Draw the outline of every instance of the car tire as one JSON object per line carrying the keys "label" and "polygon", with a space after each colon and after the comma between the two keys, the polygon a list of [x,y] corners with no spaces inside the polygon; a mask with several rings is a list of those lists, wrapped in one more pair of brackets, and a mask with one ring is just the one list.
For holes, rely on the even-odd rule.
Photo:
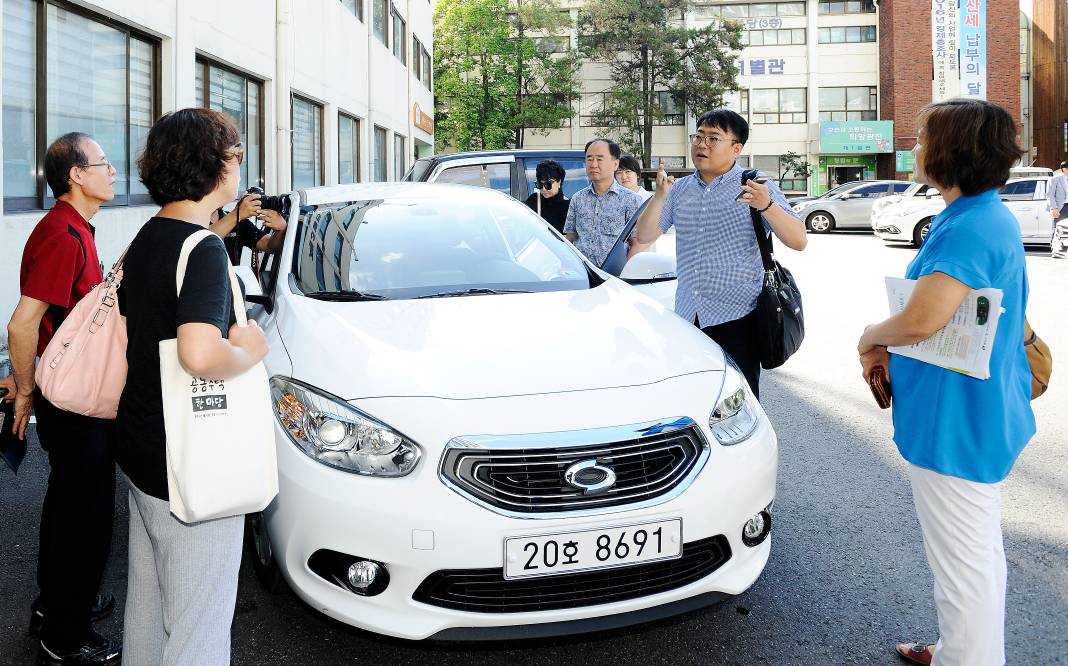
{"label": "car tire", "polygon": [[806,219],[806,228],[813,233],[828,233],[835,228],[835,220],[832,214],[825,211],[818,211],[809,215]]}
{"label": "car tire", "polygon": [[246,514],[244,542],[256,576],[265,590],[272,594],[279,594],[287,590],[287,585],[275,560],[266,527],[266,522],[262,513]]}
{"label": "car tire", "polygon": [[921,247],[930,229],[933,219],[932,217],[922,219],[914,228],[913,235],[913,244],[916,248]]}

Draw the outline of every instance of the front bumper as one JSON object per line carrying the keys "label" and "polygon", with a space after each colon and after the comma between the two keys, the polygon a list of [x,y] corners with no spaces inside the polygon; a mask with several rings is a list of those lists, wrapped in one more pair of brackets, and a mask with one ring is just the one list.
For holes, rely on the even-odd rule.
{"label": "front bumper", "polygon": [[[340,621],[375,632],[408,639],[500,637],[585,631],[648,618],[642,611],[670,605],[682,612],[700,603],[682,601],[739,594],[754,584],[770,554],[770,538],[753,548],[742,544],[742,525],[774,500],[778,453],[776,436],[761,410],[758,430],[742,444],[722,448],[707,429],[708,416],[723,374],[701,373],[656,385],[565,394],[461,401],[414,398],[362,401],[357,406],[401,429],[424,448],[424,459],[410,476],[399,479],[364,478],[329,468],[306,457],[277,426],[280,495],[265,513],[273,551],[285,578],[300,597],[317,610]],[[678,415],[690,416],[698,423],[711,446],[708,462],[685,491],[662,504],[629,511],[625,506],[593,515],[531,519],[505,516],[478,505],[441,482],[437,465],[445,443],[454,436],[484,433],[546,432],[612,425]],[[681,517],[684,544],[721,534],[729,543],[731,558],[706,577],[669,591],[613,603],[548,611],[508,613],[464,612],[417,602],[412,595],[428,576],[440,570],[502,568],[505,537],[607,527]],[[378,596],[362,597],[317,575],[307,564],[311,555],[322,548],[382,562],[389,574],[389,586]],[[404,429],[404,415],[419,414],[419,425]],[[538,631],[520,627],[542,624]]]}

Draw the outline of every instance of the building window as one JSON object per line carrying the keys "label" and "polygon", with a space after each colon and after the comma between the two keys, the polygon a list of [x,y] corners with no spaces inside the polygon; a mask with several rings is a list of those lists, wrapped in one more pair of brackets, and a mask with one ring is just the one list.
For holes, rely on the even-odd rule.
{"label": "building window", "polygon": [[551,36],[535,38],[536,46],[539,52],[547,54],[564,53],[570,51],[570,37],[566,36]]}
{"label": "building window", "polygon": [[[547,93],[537,93],[528,95],[523,98],[528,101],[530,105],[546,108],[550,106],[563,105],[570,105],[570,102],[566,96]],[[571,127],[571,117],[561,119],[558,125],[546,127],[539,127],[539,129],[555,129]]]}
{"label": "building window", "polygon": [[356,16],[359,20],[363,21],[363,0],[340,0],[342,6]]}
{"label": "building window", "polygon": [[660,91],[656,93],[657,97],[656,103],[664,115],[661,119],[657,120],[655,124],[662,126],[684,125],[684,105],[669,91]]}
{"label": "building window", "polygon": [[393,181],[401,181],[406,173],[406,138],[398,134],[394,134],[393,151]]}
{"label": "building window", "polygon": [[846,14],[875,13],[875,5],[874,0],[848,0],[846,1],[820,1],[818,9],[819,14],[824,15]]}
{"label": "building window", "polygon": [[792,29],[760,30],[749,30],[741,32],[741,41],[743,45],[750,46],[783,45],[806,45],[806,30],[802,28],[794,28]]}
{"label": "building window", "polygon": [[876,86],[851,86],[849,87],[832,87],[819,89],[819,121],[829,121],[876,120],[878,99]]}
{"label": "building window", "polygon": [[[150,127],[158,115],[158,43],[118,23],[63,6],[29,0],[3,0],[3,143],[4,211],[43,209],[55,202],[44,176],[43,157],[48,144],[71,130],[85,132],[98,142],[115,168],[114,199],[106,205],[146,204],[152,202],[136,176],[136,161]],[[39,56],[44,56],[47,74],[38,70]]]}
{"label": "building window", "polygon": [[662,163],[666,169],[681,169],[685,168],[685,156],[653,156],[650,161],[650,168],[658,168]]}
{"label": "building window", "polygon": [[391,11],[392,12],[393,34],[393,53],[403,64],[407,64],[406,50],[407,46],[406,27],[406,23],[394,6]]}
{"label": "building window", "polygon": [[412,41],[412,53],[411,72],[416,80],[420,80],[422,68],[421,52],[422,48],[420,41],[413,34]]}
{"label": "building window", "polygon": [[706,5],[698,6],[696,10],[698,16],[727,18],[732,19],[756,17],[763,17],[806,16],[806,2],[780,2],[773,3]]}
{"label": "building window", "polygon": [[778,124],[803,123],[807,122],[806,114],[807,110],[806,89],[801,88],[791,89],[754,89],[750,91],[751,107],[751,122],[755,124]]}
{"label": "building window", "polygon": [[294,190],[323,185],[322,145],[322,106],[314,102],[294,95],[292,101],[292,178]]}
{"label": "building window", "polygon": [[422,49],[421,66],[421,80],[423,84],[428,90],[432,90],[432,61],[431,56],[424,46]]}
{"label": "building window", "polygon": [[338,182],[342,184],[356,183],[360,182],[360,120],[354,117],[339,113],[338,122]]}
{"label": "building window", "polygon": [[373,0],[373,5],[372,9],[373,13],[372,19],[373,25],[373,33],[383,45],[389,46],[389,38],[388,34],[389,28],[389,0]]}
{"label": "building window", "polygon": [[373,178],[374,182],[385,182],[387,179],[387,145],[388,133],[386,129],[379,127],[374,127],[374,145]]}
{"label": "building window", "polygon": [[807,179],[789,178],[784,180],[785,167],[783,167],[780,156],[775,155],[771,156],[755,155],[752,159],[753,168],[757,169],[766,173],[776,180],[781,190],[785,192],[802,192],[807,191]]}
{"label": "building window", "polygon": [[724,96],[724,107],[728,109],[736,112],[743,116],[748,116],[749,112],[749,90],[740,90],[732,92],[726,92]]}
{"label": "building window", "polygon": [[201,57],[197,57],[195,84],[198,105],[224,112],[232,119],[240,131],[242,144],[245,148],[245,159],[241,166],[241,191],[253,186],[264,187],[264,173],[263,147],[264,139],[264,116],[262,108],[263,83]]}
{"label": "building window", "polygon": [[823,28],[818,28],[818,39],[820,44],[850,43],[877,42],[876,26],[850,26]]}

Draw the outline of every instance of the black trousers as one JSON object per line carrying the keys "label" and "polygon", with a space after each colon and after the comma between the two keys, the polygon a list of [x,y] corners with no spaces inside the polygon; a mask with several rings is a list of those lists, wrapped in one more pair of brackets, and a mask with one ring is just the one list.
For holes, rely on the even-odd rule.
{"label": "black trousers", "polygon": [[45,615],[42,637],[51,648],[60,649],[77,646],[87,638],[91,629],[90,612],[99,589],[111,545],[115,500],[115,464],[112,451],[113,421],[82,416],[61,410],[50,404],[38,390],[34,401],[38,436],[49,457],[50,472],[41,516],[37,579],[41,593]]}
{"label": "black trousers", "polygon": [[718,344],[735,362],[748,382],[755,397],[759,400],[759,380],[761,367],[759,358],[757,316],[755,310],[741,318],[708,327],[701,327],[696,315],[694,322],[704,333]]}

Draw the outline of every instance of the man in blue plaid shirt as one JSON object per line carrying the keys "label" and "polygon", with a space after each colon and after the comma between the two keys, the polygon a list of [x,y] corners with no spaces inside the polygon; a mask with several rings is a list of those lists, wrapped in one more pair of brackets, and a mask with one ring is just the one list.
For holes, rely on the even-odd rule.
{"label": "man in blue plaid shirt", "polygon": [[697,132],[690,137],[691,153],[696,171],[675,183],[662,166],[657,175],[657,187],[637,226],[637,248],[651,243],[674,225],[676,229],[677,269],[676,313],[699,327],[731,356],[741,369],[755,395],[759,396],[760,363],[755,305],[763,284],[763,266],[749,208],[762,212],[764,233],[773,234],[786,246],[799,251],[807,245],[805,226],[792,210],[778,186],[771,180],[764,184],[752,181],[741,187],[742,170],[736,161],[749,137],[748,123],[739,114],[728,110],[716,110],[704,114],[697,121]]}

